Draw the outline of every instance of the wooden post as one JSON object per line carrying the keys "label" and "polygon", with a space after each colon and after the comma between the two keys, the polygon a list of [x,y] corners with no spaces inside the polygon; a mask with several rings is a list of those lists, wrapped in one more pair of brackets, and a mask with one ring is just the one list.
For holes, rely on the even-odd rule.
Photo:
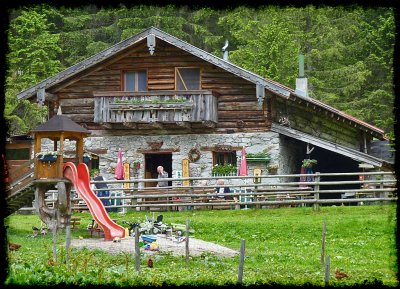
{"label": "wooden post", "polygon": [[[314,191],[319,191],[320,186],[319,185],[318,183],[320,182],[320,178],[319,174],[321,173],[317,172],[316,171],[316,175],[314,181],[318,184],[315,184],[314,189]],[[319,205],[320,204],[316,203],[314,205],[314,210],[319,210]],[[319,193],[314,193],[314,196],[317,201],[319,200]]]}
{"label": "wooden post", "polygon": [[56,221],[55,219],[54,224],[52,231],[53,247],[53,261],[56,262],[56,255],[57,247],[56,249],[57,243],[56,245],[57,237],[57,219]]}
{"label": "wooden post", "polygon": [[138,274],[140,271],[140,256],[139,239],[139,232],[138,227],[135,227],[135,258],[136,270]]}
{"label": "wooden post", "polygon": [[189,219],[187,219],[186,222],[186,237],[185,244],[186,260],[187,265],[189,262]]}
{"label": "wooden post", "polygon": [[325,219],[323,226],[322,235],[322,239],[321,256],[320,258],[321,262],[321,267],[324,266],[324,261],[325,257],[324,259],[325,253],[325,244],[326,228],[326,221]]}
{"label": "wooden post", "polygon": [[238,280],[238,284],[242,285],[243,273],[244,266],[245,248],[245,240],[243,239],[241,239],[240,256],[239,265]]}
{"label": "wooden post", "polygon": [[330,271],[330,256],[328,255],[326,259],[325,274],[325,286],[328,286],[329,285]]}

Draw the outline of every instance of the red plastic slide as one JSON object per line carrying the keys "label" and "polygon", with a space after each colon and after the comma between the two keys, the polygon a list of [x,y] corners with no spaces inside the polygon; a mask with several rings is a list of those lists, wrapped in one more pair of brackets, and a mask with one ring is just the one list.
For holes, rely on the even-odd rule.
{"label": "red plastic slide", "polygon": [[64,166],[63,171],[64,173],[64,177],[70,180],[74,186],[79,196],[84,200],[96,222],[100,225],[104,232],[105,240],[110,241],[116,237],[125,238],[125,229],[114,222],[110,218],[106,210],[101,201],[92,190],[90,186],[90,182],[89,171],[87,165],[83,163],[80,163],[77,168],[73,162],[67,162]]}

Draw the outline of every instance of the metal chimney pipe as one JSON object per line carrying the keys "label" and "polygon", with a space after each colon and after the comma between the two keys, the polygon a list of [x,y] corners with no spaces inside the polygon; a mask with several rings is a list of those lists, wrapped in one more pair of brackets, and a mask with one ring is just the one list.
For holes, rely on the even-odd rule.
{"label": "metal chimney pipe", "polygon": [[225,43],[224,47],[222,49],[223,53],[224,51],[223,55],[223,59],[227,61],[228,61],[228,52],[227,48],[229,44],[228,40],[226,40]]}

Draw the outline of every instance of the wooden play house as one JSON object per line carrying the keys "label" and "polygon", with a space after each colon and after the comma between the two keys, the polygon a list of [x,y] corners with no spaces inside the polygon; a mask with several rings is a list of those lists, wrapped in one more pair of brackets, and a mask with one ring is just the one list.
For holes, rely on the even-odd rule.
{"label": "wooden play house", "polygon": [[[67,160],[77,163],[83,162],[83,155],[84,137],[91,133],[73,121],[69,118],[61,114],[57,114],[48,121],[32,130],[34,141],[34,150],[35,158],[34,162],[35,172],[35,179],[60,179],[63,177],[64,153],[65,147],[64,143],[66,140],[75,141],[75,157]],[[46,139],[46,138],[53,142],[53,151],[42,150],[42,140]]]}

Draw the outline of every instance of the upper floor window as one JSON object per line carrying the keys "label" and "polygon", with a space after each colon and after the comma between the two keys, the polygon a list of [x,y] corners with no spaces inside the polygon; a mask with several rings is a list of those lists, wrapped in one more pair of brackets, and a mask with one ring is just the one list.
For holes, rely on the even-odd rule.
{"label": "upper floor window", "polygon": [[200,68],[190,68],[184,67],[186,68],[176,68],[176,73],[175,77],[176,81],[176,90],[199,90],[200,88]]}
{"label": "upper floor window", "polygon": [[146,91],[147,89],[147,74],[146,70],[139,70],[137,71],[125,71],[123,77],[123,87],[124,91]]}

